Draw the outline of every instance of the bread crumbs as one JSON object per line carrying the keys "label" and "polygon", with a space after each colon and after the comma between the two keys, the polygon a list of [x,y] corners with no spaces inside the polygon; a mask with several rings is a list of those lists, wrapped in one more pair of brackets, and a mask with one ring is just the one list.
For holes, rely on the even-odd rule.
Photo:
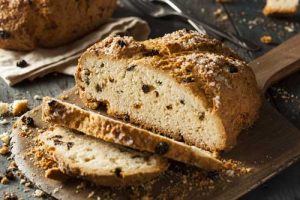
{"label": "bread crumbs", "polygon": [[38,189],[36,190],[35,191],[33,195],[35,197],[36,197],[40,198],[44,196],[45,194],[42,190]]}
{"label": "bread crumbs", "polygon": [[3,145],[0,149],[0,154],[3,155],[8,155],[6,154],[10,153],[9,147],[5,145]]}
{"label": "bread crumbs", "polygon": [[260,40],[261,42],[265,44],[269,44],[272,43],[272,37],[268,35],[265,35],[261,37]]}

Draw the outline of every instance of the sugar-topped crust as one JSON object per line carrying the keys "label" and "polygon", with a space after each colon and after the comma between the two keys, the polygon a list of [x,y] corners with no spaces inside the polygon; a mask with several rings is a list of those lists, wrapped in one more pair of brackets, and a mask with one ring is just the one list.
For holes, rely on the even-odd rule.
{"label": "sugar-topped crust", "polygon": [[41,47],[54,47],[65,44],[93,30],[106,21],[111,15],[116,6],[116,0],[80,0],[72,1],[50,0],[6,0],[4,1],[0,1],[0,48],[18,50],[32,50],[38,46]]}
{"label": "sugar-topped crust", "polygon": [[[219,41],[193,31],[181,30],[166,35],[162,37],[141,42],[137,42],[130,37],[109,37],[101,42],[94,45],[84,53],[79,62],[76,75],[76,80],[82,100],[91,108],[96,108],[99,102],[91,96],[87,96],[81,71],[84,70],[83,61],[93,56],[99,59],[108,58],[112,60],[119,60],[129,65],[143,65],[150,69],[153,69],[175,80],[181,88],[193,94],[198,99],[202,101],[205,108],[218,116],[220,121],[219,125],[220,129],[223,133],[223,143],[214,149],[209,147],[207,148],[211,150],[222,150],[231,148],[236,143],[236,138],[241,130],[250,126],[256,119],[261,102],[254,73],[249,66],[233,52],[227,48]],[[189,141],[189,144],[196,145]]]}

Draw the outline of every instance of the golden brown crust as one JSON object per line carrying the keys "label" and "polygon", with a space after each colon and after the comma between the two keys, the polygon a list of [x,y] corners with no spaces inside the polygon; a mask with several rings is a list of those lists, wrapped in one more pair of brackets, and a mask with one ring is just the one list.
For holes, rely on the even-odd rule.
{"label": "golden brown crust", "polygon": [[119,144],[143,151],[153,152],[165,157],[197,166],[204,169],[214,170],[222,168],[222,163],[210,153],[200,149],[153,133],[113,119],[91,111],[87,111],[82,109],[77,106],[48,97],[43,99],[42,110],[42,118],[44,121],[80,131],[88,135],[110,142]]}
{"label": "golden brown crust", "polygon": [[282,6],[275,6],[271,4],[276,3],[276,4],[279,2],[272,2],[275,0],[267,0],[266,6],[265,6],[263,10],[263,14],[267,16],[272,15],[292,15],[296,13],[298,9],[298,2],[296,5],[290,6],[289,4],[294,2],[285,1],[287,2],[282,1]]}
{"label": "golden brown crust", "polygon": [[107,20],[111,15],[116,6],[116,0],[89,0],[91,1],[81,0],[62,1],[56,0],[18,0],[14,1],[6,0],[0,0],[0,48],[19,50],[32,50],[36,47],[54,47],[65,44],[76,39],[93,30]]}
{"label": "golden brown crust", "polygon": [[61,158],[60,159],[59,155],[54,155],[57,157],[53,158],[58,162],[60,162],[60,169],[62,169],[64,174],[66,174],[70,176],[75,176],[87,180],[100,186],[119,187],[131,185],[137,185],[149,181],[163,173],[166,169],[167,171],[168,164],[160,163],[162,164],[158,165],[156,169],[151,169],[151,171],[137,171],[137,170],[127,173],[123,173],[120,178],[118,175],[117,177],[115,173],[114,173],[99,175],[94,175],[92,171],[88,173],[86,171],[82,171],[80,166],[77,166],[72,163],[67,163],[65,162],[63,157]]}
{"label": "golden brown crust", "polygon": [[47,169],[45,172],[45,177],[51,179],[59,181],[63,181],[62,182],[70,178],[69,176],[68,176],[64,173],[57,167],[52,167],[54,168]]}
{"label": "golden brown crust", "polygon": [[[219,118],[219,129],[223,136],[223,143],[216,148],[210,150],[219,150],[230,149],[236,143],[236,139],[241,130],[250,126],[257,117],[261,101],[254,74],[250,67],[229,49],[223,46],[221,42],[210,38],[193,31],[180,30],[162,37],[142,42],[138,42],[129,37],[110,37],[96,44],[83,54],[79,61],[76,76],[76,83],[79,89],[80,96],[85,104],[94,110],[97,106],[97,101],[93,97],[87,96],[80,71],[84,68],[81,63],[86,59],[93,56],[100,59],[107,58],[114,60],[121,60],[129,64],[139,64],[155,70],[175,80],[180,87],[190,93],[205,105],[207,110],[209,110]],[[185,141],[192,145],[201,146],[190,141]]]}

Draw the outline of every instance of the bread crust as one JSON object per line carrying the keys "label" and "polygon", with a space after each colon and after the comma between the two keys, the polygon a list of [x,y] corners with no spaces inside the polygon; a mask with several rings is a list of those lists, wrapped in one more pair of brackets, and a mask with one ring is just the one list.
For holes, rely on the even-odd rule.
{"label": "bread crust", "polygon": [[[168,167],[168,162],[164,159],[155,155],[149,155],[149,159],[156,159],[157,164],[147,168],[142,169],[138,169],[124,170],[118,176],[115,172],[113,167],[111,170],[99,168],[95,171],[84,168],[81,163],[77,163],[66,157],[66,155],[55,149],[58,147],[54,144],[47,142],[48,138],[47,133],[52,130],[47,131],[38,136],[38,139],[43,142],[43,145],[48,149],[52,149],[48,153],[58,165],[58,168],[63,174],[71,176],[79,177],[86,180],[90,181],[96,184],[96,185],[113,187],[117,186],[121,186],[134,185],[146,182],[154,178],[164,172]],[[133,155],[138,154],[142,154],[139,152],[135,152],[132,150],[128,149],[129,152],[134,152]],[[63,129],[59,127],[55,127],[54,129]],[[68,142],[72,142],[72,140],[68,140]],[[62,132],[61,134],[63,137],[64,135]],[[62,174],[61,176],[66,179]],[[145,157],[147,155],[141,155]],[[76,148],[75,146],[71,148]],[[87,140],[92,138],[88,138]],[[115,147],[118,148],[118,146]]]}
{"label": "bread crust", "polygon": [[[248,65],[228,48],[224,47],[222,43],[193,31],[180,30],[160,38],[138,42],[129,37],[110,37],[96,44],[87,50],[80,58],[75,78],[76,82],[82,101],[90,108],[95,109],[99,103],[93,96],[87,96],[81,71],[84,70],[84,61],[90,58],[107,59],[123,62],[128,65],[135,64],[142,65],[148,68],[164,75],[175,81],[180,89],[192,94],[196,100],[202,103],[213,114],[219,119],[217,124],[221,137],[222,141],[219,146],[213,147],[204,146],[193,141],[189,141],[185,140],[186,143],[207,149],[212,151],[229,150],[235,145],[237,137],[241,130],[252,125],[258,115],[258,111],[261,104],[261,100],[254,73]],[[108,112],[113,115],[117,112],[111,109],[108,104]],[[119,41],[122,41],[127,45],[120,48]],[[158,53],[156,55],[144,56],[154,51]],[[147,122],[140,122],[132,118],[133,122],[147,124]],[[161,132],[165,133],[166,129]]]}
{"label": "bread crust", "polygon": [[106,21],[111,15],[116,6],[116,0],[77,0],[66,1],[54,0],[18,0],[14,1],[6,0],[0,0],[0,48],[27,51],[35,49],[37,47],[56,47],[70,42],[94,30]]}
{"label": "bread crust", "polygon": [[82,132],[88,135],[101,139],[105,141],[123,145],[131,148],[149,152],[157,153],[165,157],[203,168],[209,170],[216,170],[222,168],[222,162],[216,158],[213,154],[207,151],[191,146],[185,144],[159,135],[122,122],[91,111],[85,110],[73,104],[67,103],[53,98],[45,97],[42,104],[42,119],[46,122],[59,125]]}
{"label": "bread crust", "polygon": [[286,5],[290,3],[291,2],[285,2],[285,6],[274,6],[272,5],[274,0],[267,0],[266,6],[265,6],[263,10],[263,14],[267,16],[272,15],[292,15],[296,13],[298,9],[298,4],[291,6]]}

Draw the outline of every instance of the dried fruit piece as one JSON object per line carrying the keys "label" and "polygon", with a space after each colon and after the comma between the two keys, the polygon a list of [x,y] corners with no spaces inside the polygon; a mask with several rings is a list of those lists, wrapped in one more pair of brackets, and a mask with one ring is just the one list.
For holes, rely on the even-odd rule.
{"label": "dried fruit piece", "polygon": [[136,66],[137,65],[133,65],[129,66],[126,70],[129,71],[133,71]]}
{"label": "dried fruit piece", "polygon": [[23,60],[18,61],[16,64],[17,67],[23,68],[29,66],[29,65],[26,61],[22,59]]}
{"label": "dried fruit piece", "polygon": [[230,64],[230,65],[227,66],[227,69],[229,73],[237,73],[238,72],[238,68],[235,66]]}
{"label": "dried fruit piece", "polygon": [[31,127],[34,127],[34,121],[31,117],[23,116],[22,119],[21,119],[24,124]]}
{"label": "dried fruit piece", "polygon": [[127,43],[122,40],[119,40],[118,43],[118,45],[122,48],[126,47],[127,45]]}
{"label": "dried fruit piece", "polygon": [[152,86],[144,84],[143,86],[142,84],[142,90],[144,93],[148,93],[154,88]]}
{"label": "dried fruit piece", "polygon": [[0,39],[1,39],[5,40],[10,38],[11,36],[11,35],[8,31],[2,30],[0,30]]}
{"label": "dried fruit piece", "polygon": [[122,169],[120,167],[116,167],[118,168],[115,168],[115,172],[113,172],[117,175],[115,176],[122,178]]}
{"label": "dried fruit piece", "polygon": [[151,50],[150,50],[144,53],[143,55],[146,56],[154,56],[159,55],[160,52],[157,50],[153,49]]}
{"label": "dried fruit piece", "polygon": [[155,149],[155,153],[160,154],[158,155],[162,155],[168,152],[169,148],[169,145],[167,143],[163,142],[159,142],[156,146]]}

